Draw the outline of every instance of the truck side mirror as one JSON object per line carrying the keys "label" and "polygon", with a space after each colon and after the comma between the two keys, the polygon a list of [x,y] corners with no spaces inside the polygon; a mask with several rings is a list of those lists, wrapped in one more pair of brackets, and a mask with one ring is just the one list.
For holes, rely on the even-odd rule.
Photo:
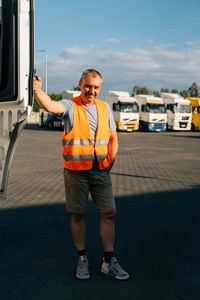
{"label": "truck side mirror", "polygon": [[115,113],[118,109],[118,107],[117,103],[114,103],[113,106],[113,111],[115,111]]}

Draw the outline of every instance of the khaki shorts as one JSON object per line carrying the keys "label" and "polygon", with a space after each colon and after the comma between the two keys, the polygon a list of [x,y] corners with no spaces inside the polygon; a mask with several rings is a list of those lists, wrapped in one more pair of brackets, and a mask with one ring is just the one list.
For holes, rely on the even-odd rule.
{"label": "khaki shorts", "polygon": [[85,214],[88,206],[88,197],[90,192],[94,203],[97,209],[101,210],[102,209],[111,209],[115,208],[115,202],[112,188],[112,184],[109,173],[106,171],[96,175],[89,174],[83,171],[72,171],[64,168],[64,177],[66,197],[66,207],[68,212],[75,214]]}

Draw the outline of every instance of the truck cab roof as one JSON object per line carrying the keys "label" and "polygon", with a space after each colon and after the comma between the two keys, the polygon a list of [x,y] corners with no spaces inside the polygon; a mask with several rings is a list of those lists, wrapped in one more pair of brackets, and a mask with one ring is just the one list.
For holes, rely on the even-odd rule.
{"label": "truck cab roof", "polygon": [[120,102],[127,102],[132,103],[136,102],[136,99],[134,97],[130,96],[129,92],[121,91],[113,91],[111,90],[107,92],[106,101],[109,102],[109,98],[113,99],[113,98]]}

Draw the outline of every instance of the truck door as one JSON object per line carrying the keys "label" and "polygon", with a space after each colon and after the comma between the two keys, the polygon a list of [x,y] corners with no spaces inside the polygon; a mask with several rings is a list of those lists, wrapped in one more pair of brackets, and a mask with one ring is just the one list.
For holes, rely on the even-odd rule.
{"label": "truck door", "polygon": [[33,21],[33,0],[0,0],[0,198],[5,198],[9,171],[10,166],[16,145],[22,130],[31,111],[33,102],[33,90],[32,86],[34,62],[33,60],[34,54],[34,37],[33,30],[34,26]]}

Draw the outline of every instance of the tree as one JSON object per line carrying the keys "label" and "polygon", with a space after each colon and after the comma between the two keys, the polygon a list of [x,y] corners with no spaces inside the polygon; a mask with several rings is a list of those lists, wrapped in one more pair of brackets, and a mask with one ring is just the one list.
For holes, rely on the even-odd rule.
{"label": "tree", "polygon": [[35,98],[34,99],[33,108],[33,112],[39,112],[40,108],[40,107]]}
{"label": "tree", "polygon": [[161,93],[169,93],[170,92],[168,88],[161,88]]}
{"label": "tree", "polygon": [[62,98],[62,94],[60,93],[61,94],[52,93],[50,94],[49,95],[49,96],[52,100],[57,101],[61,100]]}
{"label": "tree", "polygon": [[160,97],[161,96],[159,91],[155,90],[154,92],[153,90],[153,95],[156,97]]}
{"label": "tree", "polygon": [[188,90],[182,90],[181,92],[180,90],[180,95],[184,98],[188,97],[189,95]]}
{"label": "tree", "polygon": [[178,94],[178,90],[176,89],[172,89],[171,92],[172,93]]}
{"label": "tree", "polygon": [[188,90],[189,92],[190,97],[199,97],[200,93],[200,88],[197,84],[197,83],[194,82],[189,88]]}
{"label": "tree", "polygon": [[139,94],[148,95],[149,91],[148,88],[147,88],[143,86],[144,87],[138,86],[134,86],[133,89],[132,97],[133,96],[136,94]]}

